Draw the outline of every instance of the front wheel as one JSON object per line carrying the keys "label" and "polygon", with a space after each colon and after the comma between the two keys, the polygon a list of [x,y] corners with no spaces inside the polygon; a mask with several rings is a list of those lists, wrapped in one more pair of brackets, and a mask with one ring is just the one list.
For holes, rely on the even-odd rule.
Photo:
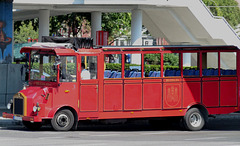
{"label": "front wheel", "polygon": [[73,114],[70,110],[64,109],[65,110],[61,110],[56,113],[54,117],[51,121],[52,127],[55,129],[53,130],[62,131],[66,131],[70,130],[73,127],[74,123],[74,118]]}
{"label": "front wheel", "polygon": [[184,125],[187,130],[196,131],[200,130],[204,127],[205,123],[205,121],[203,113],[197,108],[192,108],[190,109],[189,109],[183,119],[183,121]]}

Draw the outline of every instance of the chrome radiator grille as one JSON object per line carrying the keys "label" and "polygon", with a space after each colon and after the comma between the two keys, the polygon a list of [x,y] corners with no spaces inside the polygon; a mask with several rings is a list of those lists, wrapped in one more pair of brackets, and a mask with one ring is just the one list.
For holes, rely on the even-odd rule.
{"label": "chrome radiator grille", "polygon": [[24,113],[23,103],[24,104],[23,98],[14,98],[13,103],[14,107],[13,108],[13,114],[19,115],[23,115]]}

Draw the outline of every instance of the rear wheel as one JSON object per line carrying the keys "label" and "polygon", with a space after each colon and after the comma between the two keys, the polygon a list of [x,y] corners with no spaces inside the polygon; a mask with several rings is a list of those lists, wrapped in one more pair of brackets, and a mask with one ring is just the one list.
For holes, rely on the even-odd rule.
{"label": "rear wheel", "polygon": [[189,109],[183,119],[184,126],[187,130],[196,131],[200,130],[204,127],[205,123],[205,121],[204,117],[205,117],[201,111],[197,108],[193,108]]}
{"label": "rear wheel", "polygon": [[23,125],[30,130],[38,130],[42,127],[42,123],[40,122],[36,122],[32,123],[29,121],[22,121]]}
{"label": "rear wheel", "polygon": [[61,110],[56,113],[54,117],[51,121],[52,127],[55,129],[53,130],[62,131],[66,131],[70,130],[73,127],[74,123],[74,118],[73,114],[70,110],[64,109],[65,110]]}

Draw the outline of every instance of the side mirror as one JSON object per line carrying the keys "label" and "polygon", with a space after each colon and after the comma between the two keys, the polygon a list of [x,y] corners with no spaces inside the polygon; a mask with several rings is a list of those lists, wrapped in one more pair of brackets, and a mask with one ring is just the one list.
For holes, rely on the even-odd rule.
{"label": "side mirror", "polygon": [[61,64],[60,56],[56,56],[54,66],[56,66],[60,64]]}

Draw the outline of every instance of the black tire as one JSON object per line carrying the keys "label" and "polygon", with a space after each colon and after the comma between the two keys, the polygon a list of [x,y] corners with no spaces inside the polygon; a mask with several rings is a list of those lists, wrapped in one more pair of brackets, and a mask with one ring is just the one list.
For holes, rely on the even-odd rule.
{"label": "black tire", "polygon": [[51,124],[54,129],[54,130],[59,131],[67,131],[71,129],[73,127],[74,123],[74,118],[73,114],[70,110],[64,109],[65,110],[61,110],[57,112],[52,120],[51,119]]}
{"label": "black tire", "polygon": [[42,123],[40,122],[36,122],[32,123],[29,121],[22,121],[23,124],[27,129],[35,131],[35,130],[39,130],[42,126]]}
{"label": "black tire", "polygon": [[192,108],[188,110],[183,119],[183,123],[185,128],[188,130],[193,131],[197,131],[201,130],[204,126],[205,125],[205,121],[204,117],[205,117],[201,111],[197,108]]}

